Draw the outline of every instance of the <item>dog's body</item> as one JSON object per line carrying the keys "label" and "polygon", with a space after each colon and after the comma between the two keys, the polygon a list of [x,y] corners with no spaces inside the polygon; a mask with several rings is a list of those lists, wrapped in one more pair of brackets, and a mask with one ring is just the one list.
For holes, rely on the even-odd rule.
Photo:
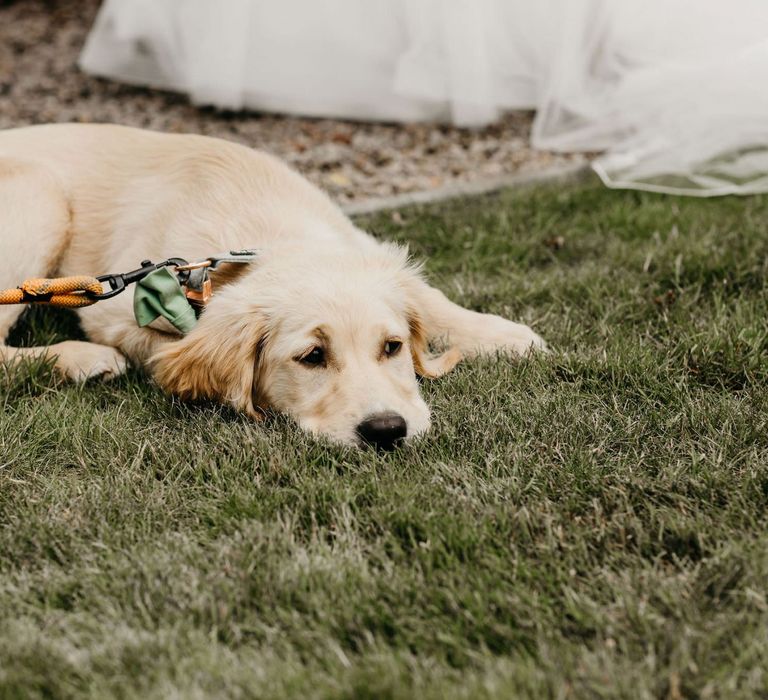
{"label": "dog's body", "polygon": [[[0,306],[0,356],[5,360],[48,351],[61,371],[72,379],[121,373],[127,360],[148,367],[162,386],[185,397],[212,397],[256,416],[267,405],[293,415],[303,427],[352,444],[363,439],[385,445],[424,431],[429,425],[428,410],[420,398],[414,372],[433,377],[451,368],[461,357],[500,350],[519,354],[544,344],[530,329],[495,316],[471,312],[454,304],[422,280],[401,249],[376,241],[358,229],[324,194],[273,157],[230,142],[191,135],[168,135],[108,125],[52,125],[0,132],[0,288],[12,287],[29,278],[128,271],[146,258],[157,261],[177,255],[192,260],[235,248],[256,247],[262,252],[256,264],[232,267],[214,276],[215,293],[195,329],[187,337],[136,326],[130,292],[78,311],[90,343],[67,341],[48,348],[11,348],[2,344],[23,307]],[[438,357],[427,358],[427,342],[440,336],[447,341],[450,350]]]}

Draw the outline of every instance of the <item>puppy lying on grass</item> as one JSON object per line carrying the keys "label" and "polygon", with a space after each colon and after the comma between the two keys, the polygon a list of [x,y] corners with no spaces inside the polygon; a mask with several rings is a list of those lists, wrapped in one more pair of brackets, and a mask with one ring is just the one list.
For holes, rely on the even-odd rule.
{"label": "puppy lying on grass", "polygon": [[[67,341],[44,348],[0,348],[2,360],[48,353],[62,373],[73,380],[121,374],[128,361],[147,368],[163,389],[189,399],[212,398],[258,418],[267,406],[291,415],[303,428],[341,442],[389,447],[429,429],[429,410],[420,395],[416,375],[437,378],[465,358],[501,350],[518,356],[545,344],[530,328],[498,317],[462,309],[425,282],[403,248],[375,240],[356,227],[320,190],[271,156],[226,141],[191,135],[168,135],[109,125],[50,125],[0,132],[0,288],[13,287],[28,278],[127,271],[136,268],[140,260],[182,256],[193,261],[223,250],[256,247],[261,253],[254,264],[226,266],[212,274],[215,293],[192,331],[187,336],[136,325],[130,292],[77,311],[90,342]],[[0,338],[3,342],[24,307],[0,306]],[[428,342],[441,337],[448,349],[440,355],[429,355]]]}

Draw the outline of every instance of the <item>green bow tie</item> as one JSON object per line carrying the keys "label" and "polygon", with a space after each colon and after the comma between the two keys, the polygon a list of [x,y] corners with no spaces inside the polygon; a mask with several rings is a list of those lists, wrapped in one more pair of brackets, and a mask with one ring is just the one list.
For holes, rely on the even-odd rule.
{"label": "green bow tie", "polygon": [[136,284],[133,301],[135,318],[140,327],[146,326],[161,316],[165,318],[183,334],[190,332],[195,326],[197,322],[195,311],[188,301],[183,290],[176,277],[168,268],[163,267],[149,274]]}

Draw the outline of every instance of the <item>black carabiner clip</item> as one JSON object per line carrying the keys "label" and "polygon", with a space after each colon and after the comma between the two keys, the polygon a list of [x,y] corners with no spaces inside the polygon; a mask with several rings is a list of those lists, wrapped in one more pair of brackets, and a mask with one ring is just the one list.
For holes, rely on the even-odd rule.
{"label": "black carabiner clip", "polygon": [[108,274],[97,276],[96,279],[103,284],[109,284],[109,290],[101,293],[95,293],[86,291],[85,294],[88,298],[99,301],[112,298],[125,291],[127,286],[139,281],[151,273],[163,267],[172,266],[177,267],[187,265],[187,261],[181,258],[170,258],[160,263],[154,264],[149,260],[142,261],[141,267],[126,273]]}
{"label": "black carabiner clip", "polygon": [[102,300],[111,298],[119,294],[124,291],[126,286],[124,276],[119,274],[108,274],[106,275],[98,276],[96,279],[102,284],[107,283],[111,287],[109,291],[99,294],[87,291],[84,293],[89,299]]}

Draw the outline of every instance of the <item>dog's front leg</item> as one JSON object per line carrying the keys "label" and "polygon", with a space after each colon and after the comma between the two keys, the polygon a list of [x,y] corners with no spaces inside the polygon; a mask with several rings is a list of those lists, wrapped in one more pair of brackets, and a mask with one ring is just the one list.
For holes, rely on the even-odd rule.
{"label": "dog's front leg", "polygon": [[96,305],[79,310],[81,325],[90,340],[116,349],[134,365],[138,367],[146,366],[148,360],[166,343],[180,339],[180,335],[161,332],[149,327],[139,327],[134,317],[132,303],[132,292],[128,292],[116,298],[98,303]]}
{"label": "dog's front leg", "polygon": [[440,339],[463,357],[471,357],[481,354],[491,354],[499,352],[520,356],[535,350],[546,350],[546,342],[528,326],[513,322],[496,315],[476,312],[464,308],[452,302],[441,292],[422,281],[417,281],[414,296],[416,311],[425,335],[428,340]]}
{"label": "dog's front leg", "polygon": [[54,367],[61,376],[72,381],[83,381],[93,378],[110,379],[123,373],[127,367],[124,356],[114,348],[84,341],[64,341],[49,346],[17,348],[0,344],[0,361],[12,364],[18,363],[25,358],[47,358],[53,361]]}
{"label": "dog's front leg", "polygon": [[[28,279],[47,277],[55,273],[59,257],[68,245],[71,224],[71,206],[57,179],[43,167],[35,163],[0,157],[0,289],[11,288]],[[95,377],[110,378],[123,372],[126,365],[124,356],[114,347],[79,341],[66,341],[43,347],[13,347],[5,344],[8,334],[25,308],[21,305],[0,306],[0,363],[14,365],[25,359],[46,357],[52,360],[57,371],[67,379],[79,381]]]}

